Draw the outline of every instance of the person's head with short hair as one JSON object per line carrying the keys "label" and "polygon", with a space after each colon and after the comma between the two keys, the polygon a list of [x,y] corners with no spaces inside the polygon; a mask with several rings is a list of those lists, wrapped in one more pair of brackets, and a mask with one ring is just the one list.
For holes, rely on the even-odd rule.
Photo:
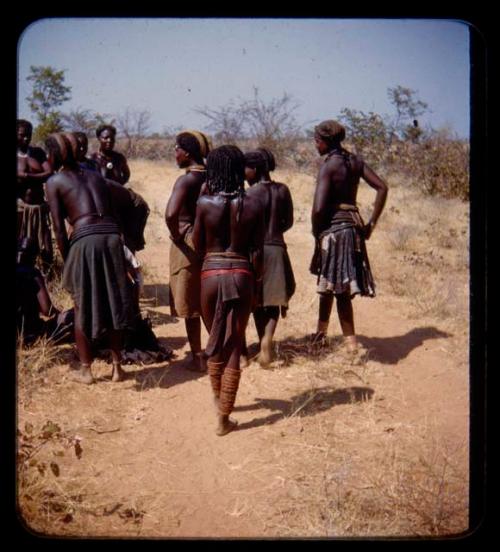
{"label": "person's head with short hair", "polygon": [[245,157],[245,178],[251,186],[260,180],[268,174],[268,168],[267,159],[263,152],[258,150],[245,152],[244,159]]}
{"label": "person's head with short hair", "polygon": [[109,124],[102,124],[97,127],[96,132],[96,136],[99,141],[100,147],[99,149],[103,152],[109,152],[113,150],[115,145],[117,130],[113,125]]}
{"label": "person's head with short hair", "polygon": [[276,168],[276,163],[274,155],[270,149],[264,147],[260,147],[255,151],[258,151],[262,153],[266,159],[267,167],[268,172],[273,172]]}
{"label": "person's head with short hair", "polygon": [[55,172],[62,167],[74,168],[76,165],[75,150],[75,146],[71,139],[63,133],[54,133],[49,135],[45,141],[45,145],[47,149],[50,163]]}
{"label": "person's head with short hair", "polygon": [[345,138],[345,128],[338,122],[334,120],[326,120],[314,127],[314,137],[317,150],[321,155],[329,151],[334,148],[339,148],[341,143]]}
{"label": "person's head with short hair", "polygon": [[31,141],[33,131],[33,127],[30,121],[22,119],[17,119],[17,125],[16,123],[17,133],[17,146],[24,149],[28,147]]}
{"label": "person's head with short hair", "polygon": [[231,145],[223,145],[216,148],[209,153],[207,159],[207,186],[210,194],[223,193],[229,194],[243,191],[245,175],[245,157],[243,153],[237,146]]}
{"label": "person's head with short hair", "polygon": [[186,130],[176,135],[175,151],[176,161],[179,167],[187,167],[193,161],[198,164],[203,165],[204,161],[211,149],[211,144],[209,138],[202,132],[194,130]]}

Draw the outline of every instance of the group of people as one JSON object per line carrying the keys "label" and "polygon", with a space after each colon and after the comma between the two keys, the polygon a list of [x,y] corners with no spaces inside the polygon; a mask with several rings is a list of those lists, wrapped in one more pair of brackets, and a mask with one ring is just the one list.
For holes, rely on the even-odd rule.
{"label": "group of people", "polygon": [[[262,148],[243,153],[237,146],[229,144],[214,148],[205,133],[188,129],[175,136],[175,157],[177,165],[185,171],[176,181],[165,209],[165,222],[170,235],[169,272],[170,309],[173,315],[184,319],[192,357],[189,369],[208,373],[217,413],[217,435],[225,435],[237,426],[231,418],[242,368],[249,361],[245,333],[249,319],[253,315],[260,346],[258,361],[265,368],[273,360],[273,339],[280,316],[285,316],[296,285],[284,235],[293,226],[293,201],[288,185],[273,181],[271,175],[276,165],[271,150]],[[112,354],[112,381],[123,379],[120,354],[123,333],[129,326],[134,303],[127,280],[126,239],[135,198],[122,187],[131,174],[122,155],[113,151],[115,132],[108,126],[101,130],[101,149],[90,159],[86,159],[85,138],[71,132],[50,135],[45,143],[48,152],[45,194],[57,245],[64,261],[63,284],[73,297],[75,339],[81,365],[72,378],[84,383],[92,383],[92,341],[106,333]],[[312,230],[316,245],[310,269],[317,278],[320,297],[318,324],[314,340],[324,342],[335,296],[341,328],[350,349],[357,348],[351,300],[356,294],[374,296],[375,287],[365,246],[383,209],[387,195],[387,186],[365,162],[341,146],[346,131],[337,121],[328,120],[316,126],[314,138],[317,150],[325,159],[318,176],[312,211]],[[377,191],[373,211],[367,225],[363,222],[356,205],[357,188],[361,178]],[[209,333],[204,350],[201,345],[201,322]]]}

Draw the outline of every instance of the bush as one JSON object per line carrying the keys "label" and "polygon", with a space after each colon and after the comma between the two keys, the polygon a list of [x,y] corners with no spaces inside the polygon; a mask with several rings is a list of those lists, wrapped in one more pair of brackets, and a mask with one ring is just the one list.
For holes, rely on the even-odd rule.
{"label": "bush", "polygon": [[393,158],[391,162],[392,168],[402,173],[409,179],[410,183],[416,186],[424,193],[428,195],[437,195],[448,198],[456,197],[465,200],[469,200],[469,158],[470,150],[468,142],[451,138],[442,133],[435,133],[420,143],[404,142],[398,143],[393,153]]}

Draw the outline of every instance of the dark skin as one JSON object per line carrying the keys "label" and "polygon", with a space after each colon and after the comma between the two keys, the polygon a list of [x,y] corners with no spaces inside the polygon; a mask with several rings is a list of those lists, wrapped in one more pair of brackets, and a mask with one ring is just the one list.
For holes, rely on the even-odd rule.
{"label": "dark skin", "polygon": [[[31,130],[23,126],[19,126],[17,130],[17,197],[23,200],[26,204],[33,205],[41,205],[45,202],[44,184],[49,177],[53,174],[53,170],[42,149],[30,147],[32,135]],[[52,263],[52,253],[42,250],[41,256],[43,262],[48,268]],[[23,217],[22,213],[18,213],[17,220],[17,236],[20,237]]]}
{"label": "dark skin", "polygon": [[[175,183],[165,211],[165,221],[170,233],[170,237],[175,244],[182,244],[187,231],[193,226],[196,213],[196,203],[200,194],[200,190],[206,178],[206,172],[193,171],[179,177]],[[185,327],[193,358],[193,368],[204,372],[204,361],[201,355],[201,324],[199,316],[185,319]],[[176,163],[179,167],[186,169],[199,164],[190,153],[176,145],[175,150]]]}
{"label": "dark skin", "polygon": [[[248,191],[248,195],[254,195],[263,203],[265,215],[265,241],[276,243],[284,243],[283,234],[293,226],[293,204],[291,195],[287,186],[281,183],[271,181],[269,172],[257,168],[245,167],[245,178],[251,187]],[[279,318],[280,310],[278,306],[270,307],[256,307],[253,313],[255,323],[260,343],[259,365],[266,368],[272,360],[272,343]]]}
{"label": "dark skin", "polygon": [[[64,261],[67,257],[69,252],[69,242],[65,222],[66,217],[75,231],[81,227],[102,222],[116,222],[116,212],[125,207],[130,198],[129,194],[117,183],[105,180],[97,173],[82,170],[76,165],[65,166],[47,182],[46,189],[47,198],[52,216],[56,241]],[[91,343],[78,324],[78,308],[75,304],[75,340],[82,367],[75,375],[75,378],[84,383],[91,383],[93,379],[90,370],[90,365],[93,360],[93,356]],[[120,381],[124,375],[120,367],[121,357],[122,332],[112,329],[109,333],[109,341],[113,362],[112,381]]]}
{"label": "dark skin", "polygon": [[38,205],[44,202],[44,195],[43,184],[53,173],[51,166],[48,160],[41,162],[33,157],[33,153],[40,152],[41,158],[46,156],[40,148],[30,148],[32,134],[28,128],[22,126],[17,129],[17,152],[18,150],[17,166],[18,196],[26,203],[34,205]]}
{"label": "dark skin", "polygon": [[[39,272],[33,277],[38,286],[37,299],[40,314],[46,317],[50,317],[59,313],[59,311],[53,304],[46,286],[45,280],[41,274]],[[18,251],[18,264],[27,266],[34,267],[35,263],[35,256],[32,252],[24,250]]]}
{"label": "dark skin", "polygon": [[92,159],[96,160],[100,168],[101,174],[104,178],[110,179],[123,185],[127,183],[130,177],[130,170],[126,159],[124,155],[118,152],[114,151],[115,141],[115,135],[110,129],[104,129],[98,137],[99,143],[99,150],[92,155]]}
{"label": "dark skin", "polygon": [[95,160],[87,158],[88,146],[88,139],[86,135],[82,134],[76,135],[77,145],[76,153],[77,161],[84,164],[90,165],[90,163],[96,163]]}
{"label": "dark skin", "polygon": [[[256,280],[260,279],[262,272],[262,252],[265,229],[264,215],[259,198],[245,194],[239,221],[237,221],[238,199],[229,200],[218,194],[213,195],[207,194],[199,197],[193,236],[195,247],[200,256],[208,252],[217,252],[228,251],[252,257]],[[215,362],[223,362],[226,368],[239,370],[241,356],[244,345],[244,337],[247,323],[254,301],[254,291],[249,284],[249,276],[242,274],[234,274],[235,282],[242,294],[235,308],[231,328],[231,335],[226,341],[223,349],[208,360]],[[201,307],[204,324],[210,333],[216,308],[218,286],[216,277],[202,280],[201,291]],[[218,415],[217,435],[223,435],[234,429],[236,423],[227,416],[218,412],[217,396],[215,398]],[[229,209],[225,205],[229,201]]]}
{"label": "dark skin", "polygon": [[[364,238],[368,240],[383,209],[386,201],[388,190],[386,183],[366,164],[362,162],[354,156],[351,157],[351,171],[348,170],[341,155],[333,153],[321,167],[318,175],[312,210],[312,231],[315,238],[319,239],[321,232],[327,229],[335,208],[335,204],[344,203],[355,205],[359,182],[361,178],[376,191],[376,196],[371,217],[362,230]],[[351,298],[349,294],[337,295],[337,310],[342,331],[352,349],[356,348],[354,320]],[[320,323],[328,323],[330,316],[334,298],[333,294],[320,294],[319,317]],[[322,156],[341,149],[340,143],[330,143],[316,136],[315,141],[317,151]]]}

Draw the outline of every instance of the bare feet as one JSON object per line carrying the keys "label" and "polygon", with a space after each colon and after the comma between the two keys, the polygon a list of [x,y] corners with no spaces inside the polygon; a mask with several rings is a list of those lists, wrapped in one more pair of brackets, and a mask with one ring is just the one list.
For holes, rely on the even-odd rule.
{"label": "bare feet", "polygon": [[345,341],[346,347],[348,352],[354,354],[358,351],[358,347],[357,340],[355,335],[350,335],[352,336],[347,336],[345,337]]}
{"label": "bare feet", "polygon": [[207,371],[207,366],[205,357],[203,353],[195,353],[191,362],[187,367],[188,370],[195,372],[206,373]]}
{"label": "bare feet", "polygon": [[112,377],[111,380],[113,382],[118,382],[123,380],[125,375],[125,373],[121,367],[121,363],[113,363]]}
{"label": "bare feet", "polygon": [[80,369],[71,371],[69,377],[73,381],[85,384],[90,384],[94,383],[94,379],[91,373],[90,366],[82,365]]}
{"label": "bare feet", "polygon": [[234,430],[238,426],[238,422],[226,415],[219,415],[219,421],[218,426],[215,433],[219,436],[223,436]]}
{"label": "bare feet", "polygon": [[264,337],[261,342],[261,348],[258,359],[259,364],[263,368],[268,368],[272,360],[272,339]]}

